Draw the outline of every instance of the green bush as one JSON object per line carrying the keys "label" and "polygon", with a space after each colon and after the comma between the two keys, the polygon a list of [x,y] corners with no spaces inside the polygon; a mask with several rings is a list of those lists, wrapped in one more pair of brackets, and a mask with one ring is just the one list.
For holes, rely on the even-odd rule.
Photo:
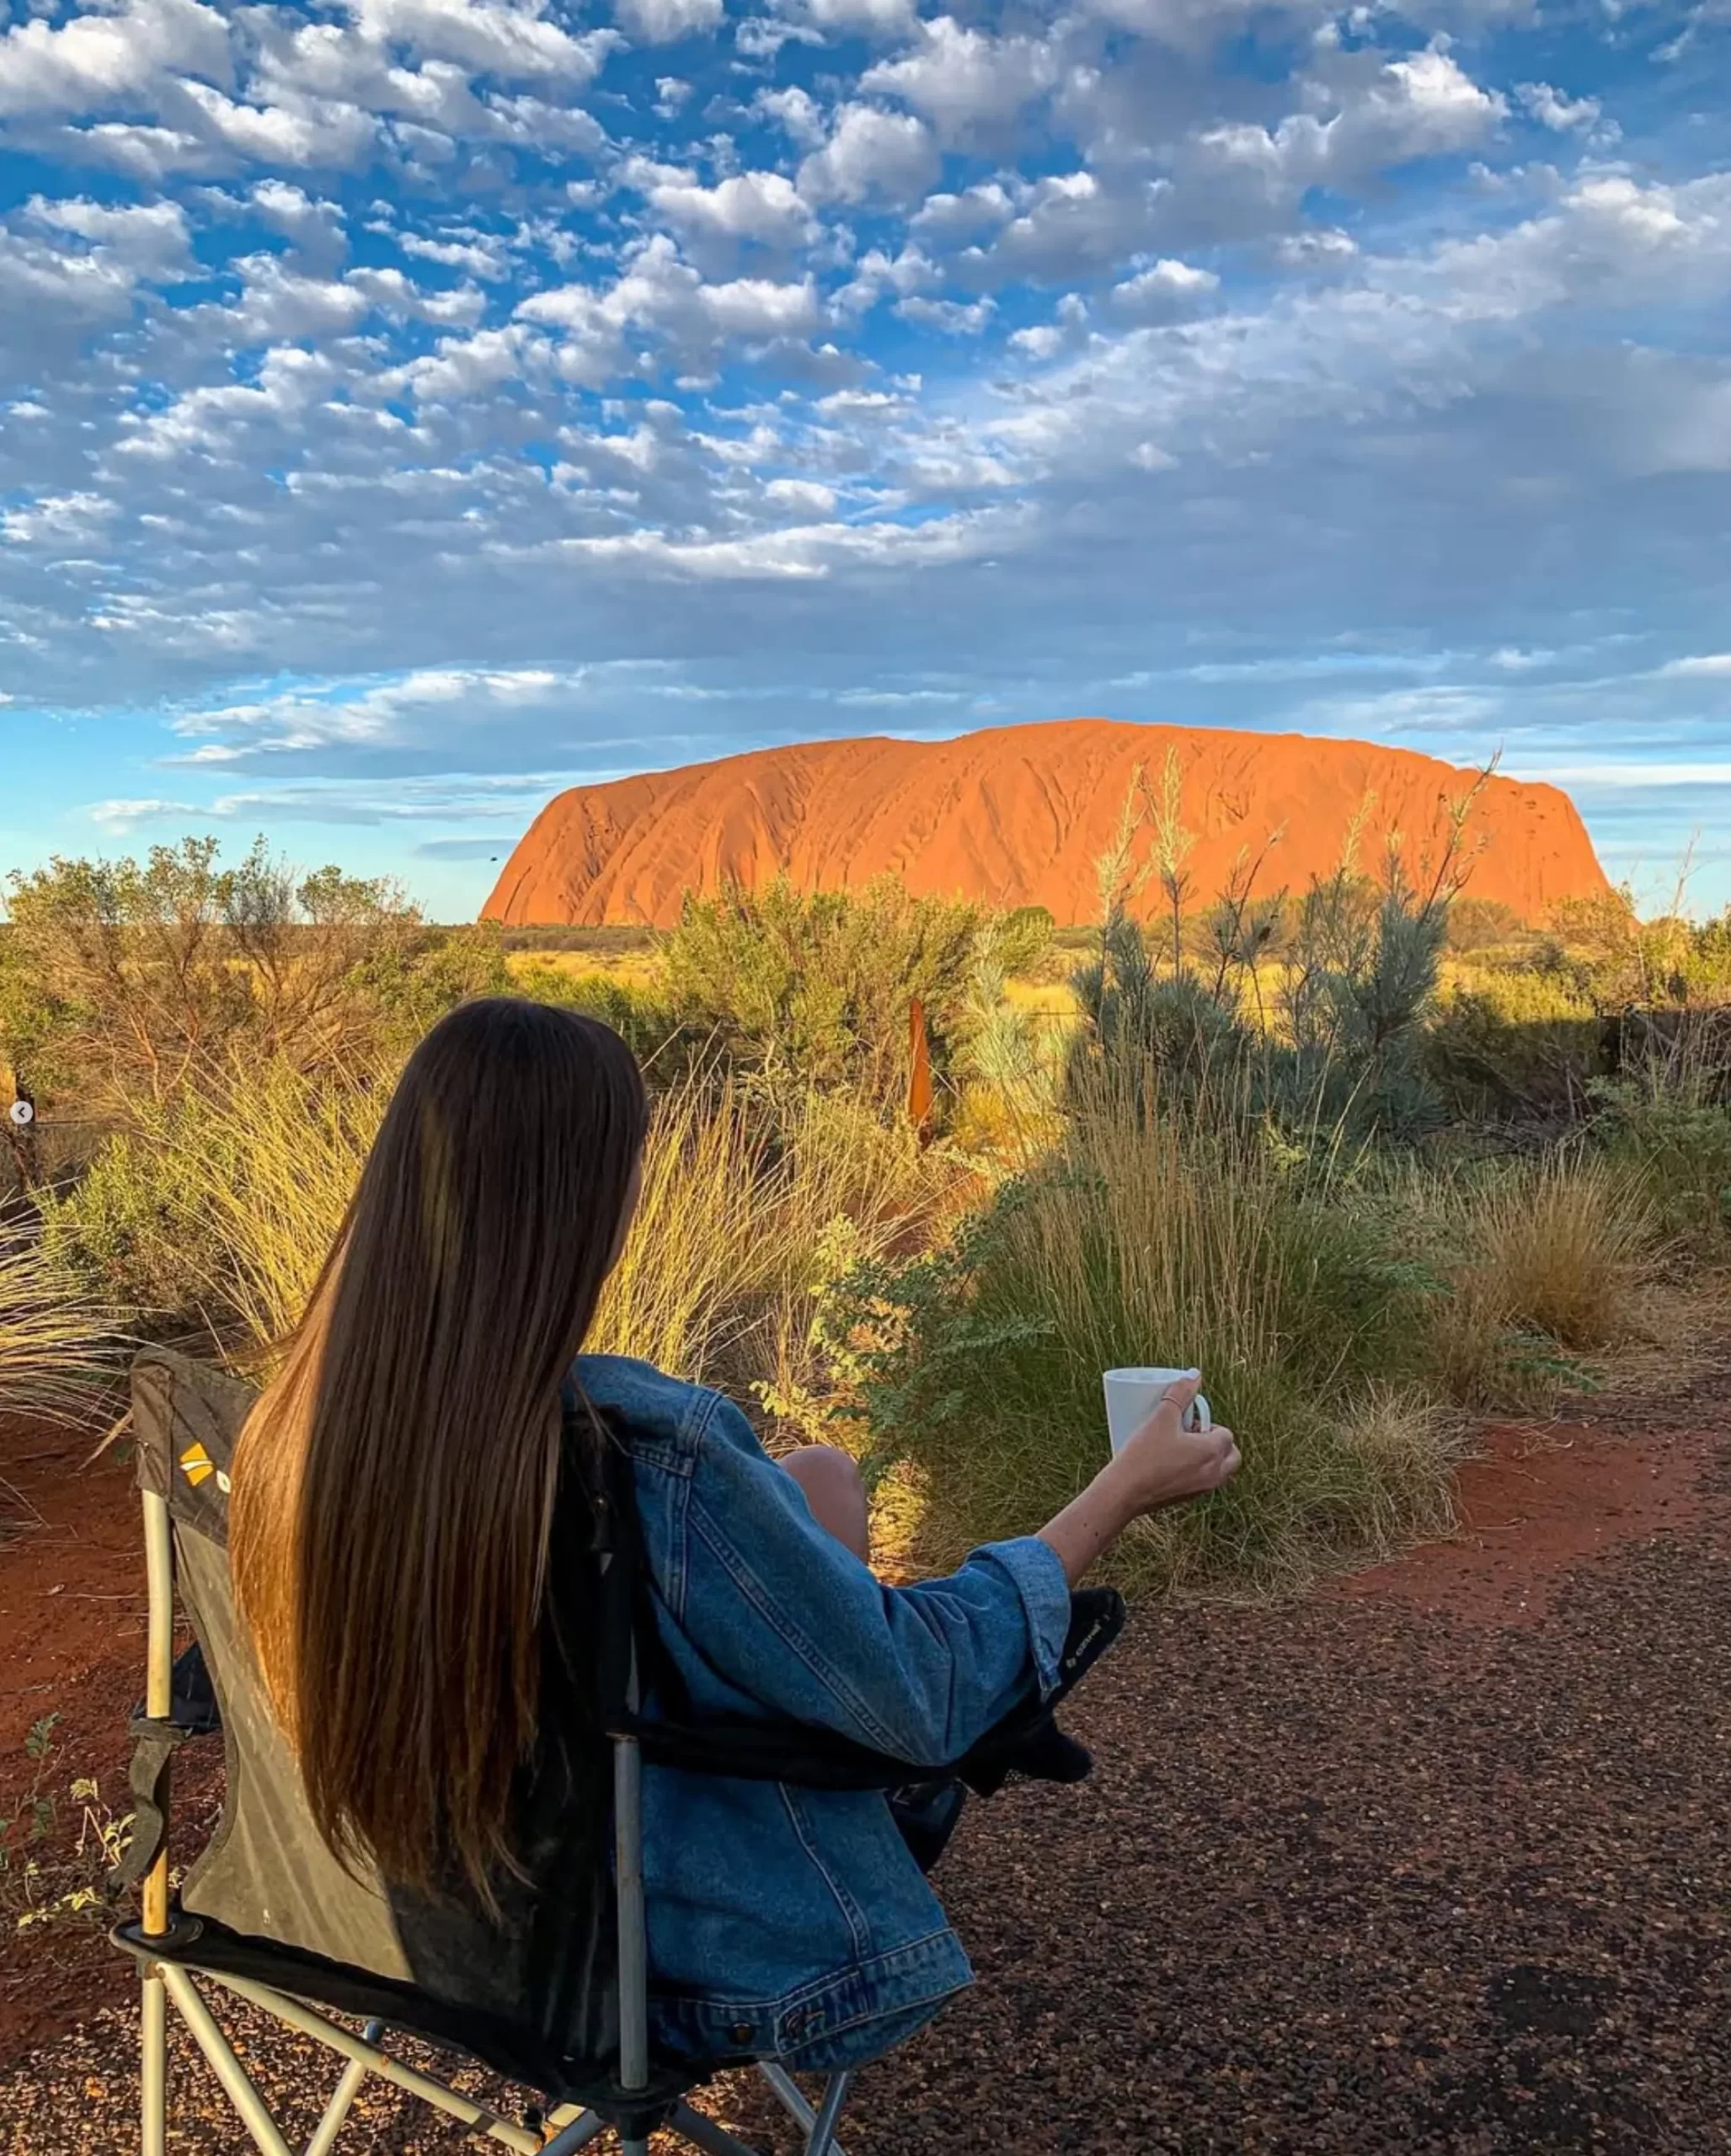
{"label": "green bush", "polygon": [[1444,996],[1426,1031],[1424,1065],[1449,1107],[1456,1113],[1507,1118],[1536,1115],[1577,1117],[1584,1108],[1591,1084],[1604,1070],[1603,1022],[1565,982],[1528,967],[1493,974],[1477,969]]}
{"label": "green bush", "polygon": [[219,1079],[232,1059],[287,1059],[310,1071],[409,1045],[457,1001],[507,986],[497,930],[433,930],[389,880],[351,878],[334,866],[304,873],[270,856],[261,838],[236,867],[220,867],[218,842],[207,837],[152,849],[146,862],[55,858],[46,868],[9,878],[9,924],[0,949],[0,1053],[36,1091],[74,1102],[79,1113],[136,1121],[144,1109]]}
{"label": "green bush", "polygon": [[756,893],[735,887],[708,899],[690,895],[664,946],[669,997],[682,1022],[712,1037],[735,1065],[758,1073],[772,1087],[798,1092],[808,1086],[866,1088],[886,1099],[906,1089],[910,1065],[909,1006],[916,997],[924,1005],[934,1078],[946,1077],[967,1031],[970,981],[986,916],[974,905],[912,896],[893,879],[879,879],[861,892],[801,893],[783,877]]}
{"label": "green bush", "polygon": [[510,991],[539,1001],[585,1011],[609,1025],[627,1041],[640,1061],[654,1067],[668,1060],[664,1053],[680,1032],[677,1017],[664,998],[653,991],[605,973],[575,974],[543,962],[532,961],[513,970],[507,984]]}
{"label": "green bush", "polygon": [[1717,1262],[1731,1256],[1731,1112],[1702,1085],[1685,1081],[1669,1089],[1653,1075],[1599,1082],[1592,1090],[1600,1111],[1599,1134],[1615,1158],[1627,1162],[1639,1175],[1664,1233],[1693,1253]]}
{"label": "green bush", "polygon": [[1101,1377],[1107,1367],[1153,1362],[1201,1366],[1216,1414],[1242,1433],[1246,1466],[1236,1481],[1205,1503],[1162,1514],[1129,1536],[1114,1561],[1120,1576],[1138,1582],[1231,1578],[1242,1583],[1284,1584],[1350,1550],[1384,1547],[1448,1518],[1447,1438],[1411,1385],[1419,1309],[1437,1283],[1394,1256],[1367,1214],[1255,1129],[1147,1113],[1158,1080],[1130,1085],[1121,1072],[1099,1075],[1056,1157],[1002,1188],[949,1248],[904,1263],[861,1266],[828,1291],[823,1331],[847,1384],[844,1412],[863,1422],[874,1467],[912,1472],[925,1500],[924,1555],[943,1562],[974,1542],[1031,1530],[1078,1492],[1106,1455]]}

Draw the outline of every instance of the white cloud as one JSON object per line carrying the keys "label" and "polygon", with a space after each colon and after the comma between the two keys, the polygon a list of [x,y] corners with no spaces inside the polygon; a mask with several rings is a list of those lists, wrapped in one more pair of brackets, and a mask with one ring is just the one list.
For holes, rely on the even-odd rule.
{"label": "white cloud", "polygon": [[1672,678],[1731,678],[1731,652],[1684,657],[1667,662],[1659,670],[1662,676]]}
{"label": "white cloud", "polygon": [[754,113],[777,121],[796,144],[807,149],[821,146],[826,131],[822,109],[805,89],[796,85],[777,89],[761,89],[757,93],[751,108]]}
{"label": "white cloud", "polygon": [[1220,280],[1215,273],[1174,259],[1163,258],[1113,286],[1111,295],[1114,305],[1128,314],[1145,319],[1170,319],[1191,312],[1219,288]]}
{"label": "white cloud", "polygon": [[256,382],[203,387],[182,393],[163,409],[126,414],[115,453],[150,462],[168,463],[190,455],[222,460],[232,454],[238,440],[252,430],[292,420],[336,385],[336,370],[326,356],[286,346],[269,350],[259,365]]}
{"label": "white cloud", "polygon": [[510,258],[497,243],[488,240],[459,240],[438,238],[406,232],[399,236],[398,243],[407,255],[464,270],[487,281],[500,281],[512,274]]}
{"label": "white cloud", "polygon": [[826,579],[847,567],[930,567],[986,554],[1009,536],[1017,521],[1014,512],[969,510],[909,525],[887,521],[854,525],[831,522],[785,527],[738,539],[676,538],[663,531],[640,528],[622,535],[558,540],[548,551],[567,558],[586,560],[601,566],[660,572],[701,581],[760,579],[802,582]]}
{"label": "white cloud", "polygon": [[25,212],[32,222],[85,239],[136,278],[169,281],[194,273],[190,256],[190,232],[184,212],[179,204],[163,201],[149,205],[109,205],[80,197],[51,201],[38,196],[29,201]]}
{"label": "white cloud", "polygon": [[222,14],[197,0],[128,0],[112,12],[77,13],[58,28],[38,19],[13,24],[0,40],[0,114],[39,118],[49,114],[76,115],[145,99],[169,76],[195,75],[221,83],[230,79],[229,29]]}
{"label": "white cloud", "polygon": [[302,245],[309,242],[329,243],[339,241],[345,220],[341,206],[332,200],[312,199],[300,187],[275,178],[256,182],[248,196],[256,213],[264,221]]}
{"label": "white cloud", "polygon": [[275,254],[262,253],[241,259],[232,266],[243,278],[243,291],[236,306],[221,311],[228,333],[239,345],[281,344],[343,334],[353,329],[369,311],[368,296],[350,283],[303,275],[289,267]]}
{"label": "white cloud", "polygon": [[1039,361],[1049,361],[1059,353],[1078,344],[1087,334],[1088,307],[1080,294],[1070,293],[1060,301],[1055,318],[1051,323],[1025,327],[1012,334],[1008,341],[1012,348]]}
{"label": "white cloud", "polygon": [[616,13],[623,27],[639,42],[653,45],[669,44],[687,37],[709,35],[718,28],[724,17],[724,0],[615,0]]}
{"label": "white cloud", "polygon": [[542,0],[348,0],[350,14],[365,38],[381,42],[401,42],[419,55],[459,62],[477,71],[514,80],[549,76],[589,81],[606,50],[606,39],[574,37],[552,19]]}
{"label": "white cloud", "polygon": [[1012,201],[1001,182],[996,180],[975,184],[961,194],[938,193],[931,195],[911,220],[909,229],[939,247],[949,246],[997,229],[1014,215]]}
{"label": "white cloud", "polygon": [[[1293,201],[1314,185],[1346,188],[1368,173],[1434,156],[1458,153],[1477,146],[1507,113],[1503,98],[1474,83],[1447,50],[1437,43],[1410,57],[1380,62],[1368,76],[1354,72],[1337,86],[1338,109],[1324,120],[1312,110],[1288,115],[1273,131],[1255,123],[1230,122],[1203,131],[1193,154],[1201,173],[1217,181],[1239,181]],[[1318,100],[1332,94],[1319,83],[1312,88]]]}
{"label": "white cloud", "polygon": [[765,490],[767,499],[776,506],[806,517],[827,518],[835,509],[837,497],[833,488],[821,483],[780,477],[770,482]]}
{"label": "white cloud", "polygon": [[306,100],[296,108],[239,102],[203,83],[187,81],[179,88],[196,108],[212,137],[238,157],[268,164],[351,166],[362,161],[375,143],[378,124],[374,115],[351,104],[329,100]]}
{"label": "white cloud", "polygon": [[814,237],[817,224],[810,209],[788,179],[775,172],[753,171],[733,175],[709,189],[681,177],[676,181],[657,180],[649,186],[647,199],[658,215],[677,231],[759,243],[772,247],[795,248]]}
{"label": "white cloud", "polygon": [[1276,258],[1285,265],[1296,268],[1315,267],[1338,268],[1355,258],[1360,250],[1350,234],[1338,228],[1311,228],[1280,236],[1275,243]]}
{"label": "white cloud", "polygon": [[[316,682],[265,698],[183,712],[173,720],[173,731],[184,738],[211,740],[230,750],[307,750],[334,744],[375,747],[412,740],[428,717],[483,724],[495,722],[501,712],[544,702],[582,680],[582,670],[518,667],[492,670],[425,668],[366,686]],[[180,762],[213,760],[200,750]]]}
{"label": "white cloud", "polygon": [[966,248],[958,260],[980,278],[1073,277],[1082,266],[1115,262],[1141,248],[1171,186],[1167,180],[1135,179],[1107,185],[1093,171],[1080,169],[1022,184],[1015,191],[1016,213],[986,247]]}
{"label": "white cloud", "polygon": [[836,200],[857,205],[874,200],[903,203],[926,191],[938,167],[938,150],[926,126],[913,115],[892,115],[871,105],[855,103],[841,107],[826,146],[805,159],[799,168],[799,190],[808,200],[819,205]]}
{"label": "white cloud", "polygon": [[857,35],[888,40],[910,34],[918,19],[915,0],[803,0],[803,6],[794,0],[797,13],[821,32],[837,36]]}
{"label": "white cloud", "polygon": [[379,387],[387,394],[405,393],[419,403],[445,403],[473,398],[521,377],[528,370],[537,350],[537,342],[518,323],[480,330],[468,336],[441,338],[433,354],[423,355],[379,377]]}
{"label": "white cloud", "polygon": [[1516,85],[1515,94],[1519,103],[1532,119],[1552,131],[1565,132],[1573,129],[1590,127],[1600,119],[1601,107],[1599,100],[1589,97],[1571,99],[1547,83],[1524,83]]}
{"label": "white cloud", "polygon": [[623,339],[629,330],[643,330],[668,340],[677,357],[688,365],[712,356],[730,340],[756,342],[807,335],[821,323],[822,312],[815,285],[809,278],[794,282],[748,277],[708,284],[678,253],[670,237],[657,233],[640,248],[611,287],[572,285],[537,293],[517,306],[520,320],[563,331],[564,339],[554,355],[561,372],[569,380],[599,387],[629,366]]}
{"label": "white cloud", "polygon": [[874,66],[861,79],[863,91],[898,97],[930,117],[947,141],[964,137],[975,126],[1003,123],[1054,84],[1059,64],[1051,45],[1023,35],[994,37],[964,26],[945,13],[920,24],[921,48],[910,56]]}
{"label": "white cloud", "polygon": [[897,302],[894,311],[900,318],[937,328],[948,334],[977,335],[984,330],[995,312],[995,302],[987,296],[969,304],[916,295]]}
{"label": "white cloud", "polygon": [[14,546],[46,548],[59,552],[81,548],[98,540],[105,524],[119,513],[117,503],[91,492],[79,492],[41,497],[24,506],[0,513],[0,542]]}

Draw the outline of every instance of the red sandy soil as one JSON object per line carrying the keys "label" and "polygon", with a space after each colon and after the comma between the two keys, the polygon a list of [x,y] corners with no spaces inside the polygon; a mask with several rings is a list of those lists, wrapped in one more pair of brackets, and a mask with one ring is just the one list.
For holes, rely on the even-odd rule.
{"label": "red sandy soil", "polygon": [[[56,1872],[60,1891],[99,1878],[100,1865],[75,1856],[82,1807],[69,1797],[72,1781],[93,1776],[113,1813],[126,1812],[127,1721],[143,1690],[146,1602],[139,1505],[129,1460],[120,1447],[93,1458],[93,1436],[14,1418],[0,1418],[0,1817],[13,1820],[5,1840],[14,1871],[0,1881],[0,2057],[58,2033],[127,1988],[99,1913],[58,1919],[49,1929],[19,1933],[16,1867],[29,1856]],[[54,1802],[55,1827],[41,1842],[26,1840],[35,1796]],[[54,1716],[40,1758],[26,1751],[32,1728]]]}
{"label": "red sandy soil", "polygon": [[1584,1422],[1497,1425],[1481,1433],[1483,1457],[1467,1462],[1461,1482],[1461,1526],[1456,1540],[1414,1550],[1392,1563],[1361,1572],[1333,1585],[1330,1592],[1345,1598],[1391,1598],[1424,1611],[1445,1612],[1465,1623],[1502,1628],[1536,1625],[1546,1614],[1555,1591],[1583,1562],[1618,1545],[1685,1526],[1702,1514],[1701,1474],[1715,1442],[1710,1433],[1687,1430],[1635,1439]]}
{"label": "red sandy soil", "polygon": [[[121,1448],[92,1460],[90,1438],[13,1419],[0,1422],[0,1481],[35,1512],[35,1521],[0,1544],[0,1817],[15,1816],[35,1789],[56,1798],[61,1819],[40,1855],[64,1859],[77,1822],[66,1792],[72,1779],[93,1774],[116,1812],[125,1806],[126,1721],[142,1690],[145,1610],[137,1498]],[[1714,1499],[1703,1494],[1700,1478],[1726,1441],[1726,1400],[1717,1392],[1651,1417],[1663,1427],[1622,1430],[1612,1409],[1600,1422],[1499,1426],[1486,1433],[1484,1456],[1467,1462],[1461,1476],[1462,1529],[1459,1537],[1332,1584],[1326,1602],[1382,1601],[1495,1632],[1538,1625],[1557,1587],[1616,1550],[1686,1529]],[[18,1934],[11,1906],[0,1903],[0,2068],[131,1993],[130,1970],[107,1948],[97,1919],[62,1919],[45,1930]],[[46,1761],[29,1760],[24,1748],[33,1724],[57,1715]],[[208,1767],[184,1794],[195,1814],[208,1815],[216,1796]],[[0,1486],[0,1518],[19,1517],[20,1505]]]}
{"label": "red sandy soil", "polygon": [[[482,915],[510,923],[672,924],[687,886],[759,885],[783,870],[802,888],[854,887],[890,872],[918,894],[964,897],[1002,907],[1043,904],[1062,925],[1098,917],[1097,861],[1111,846],[1139,765],[1158,790],[1172,752],[1183,773],[1180,819],[1196,841],[1187,861],[1193,905],[1214,899],[1240,862],[1268,852],[1257,891],[1300,889],[1338,866],[1352,821],[1362,815],[1355,859],[1375,871],[1391,834],[1399,834],[1413,875],[1441,844],[1449,807],[1469,792],[1473,775],[1412,751],[1333,740],[1079,719],[986,730],[938,744],[868,739],[791,746],[563,792],[545,807],[507,862]],[[1524,920],[1541,921],[1561,899],[1602,893],[1608,885],[1574,806],[1559,789],[1497,777],[1488,782],[1470,818],[1471,895],[1512,905]]]}

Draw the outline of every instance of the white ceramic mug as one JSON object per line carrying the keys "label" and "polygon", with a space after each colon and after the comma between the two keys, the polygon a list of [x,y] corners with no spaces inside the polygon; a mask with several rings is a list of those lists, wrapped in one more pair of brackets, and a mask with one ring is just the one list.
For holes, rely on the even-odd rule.
{"label": "white ceramic mug", "polygon": [[[1148,1420],[1169,1388],[1177,1383],[1200,1376],[1197,1369],[1135,1367],[1107,1370],[1103,1374],[1103,1389],[1111,1449],[1115,1454]],[[1213,1427],[1208,1400],[1199,1392],[1184,1416],[1185,1428],[1205,1433]]]}

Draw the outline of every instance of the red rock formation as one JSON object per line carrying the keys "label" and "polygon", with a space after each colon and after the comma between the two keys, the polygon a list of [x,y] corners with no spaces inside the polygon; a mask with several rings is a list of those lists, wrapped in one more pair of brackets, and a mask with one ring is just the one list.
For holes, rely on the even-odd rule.
{"label": "red rock formation", "polygon": [[[856,887],[888,871],[919,894],[964,896],[1005,907],[1038,902],[1065,924],[1094,921],[1099,910],[1096,862],[1110,845],[1137,766],[1158,791],[1172,750],[1183,771],[1181,824],[1195,835],[1187,862],[1195,905],[1216,896],[1245,850],[1253,857],[1278,832],[1257,889],[1301,889],[1338,865],[1350,823],[1362,813],[1357,862],[1374,872],[1392,831],[1413,867],[1442,843],[1449,804],[1470,791],[1474,775],[1413,751],[1332,739],[1081,719],[991,729],[938,743],[859,738],[762,751],[560,793],[542,811],[506,865],[481,915],[513,924],[673,923],[684,891],[730,879],[756,887],[783,870],[805,888]],[[1528,921],[1541,921],[1560,899],[1602,892],[1607,883],[1573,803],[1557,788],[1495,777],[1483,788],[1469,821],[1470,894],[1508,904]]]}

